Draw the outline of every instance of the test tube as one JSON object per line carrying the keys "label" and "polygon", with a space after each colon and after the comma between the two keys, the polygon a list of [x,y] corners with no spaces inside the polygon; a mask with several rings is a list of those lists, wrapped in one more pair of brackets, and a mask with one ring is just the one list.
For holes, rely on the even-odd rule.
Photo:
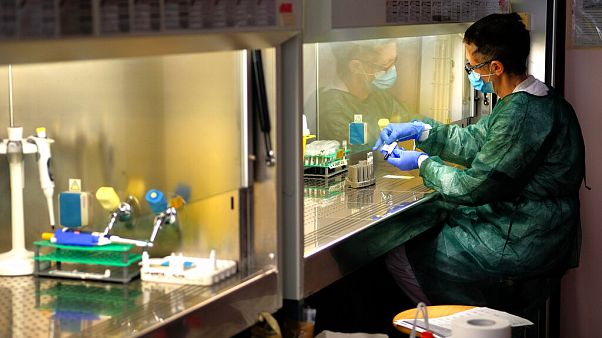
{"label": "test tube", "polygon": [[355,165],[349,167],[348,177],[351,182],[357,182],[358,180],[358,172],[357,165]]}
{"label": "test tube", "polygon": [[358,165],[359,169],[358,178],[360,182],[364,182],[366,179],[366,161],[364,160],[361,161],[360,160]]}

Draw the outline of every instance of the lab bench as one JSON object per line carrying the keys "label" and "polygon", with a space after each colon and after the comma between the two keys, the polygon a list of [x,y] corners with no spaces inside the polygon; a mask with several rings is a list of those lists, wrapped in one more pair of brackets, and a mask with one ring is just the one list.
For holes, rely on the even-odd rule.
{"label": "lab bench", "polygon": [[18,277],[0,277],[0,337],[55,337],[78,336],[111,337],[136,337],[167,329],[169,335],[216,336],[231,336],[252,325],[257,319],[256,314],[262,311],[276,311],[279,307],[280,297],[276,292],[278,283],[276,269],[264,269],[250,274],[240,274],[212,286],[181,285],[147,282],[138,279],[126,284],[62,279],[35,278],[30,276]]}
{"label": "lab bench", "polygon": [[437,216],[428,202],[437,200],[440,195],[424,186],[418,170],[403,172],[383,161],[375,161],[376,184],[372,186],[358,189],[354,189],[344,184],[345,173],[327,180],[323,179],[304,178],[304,250],[302,288],[303,297],[307,297],[423,232],[436,224]]}
{"label": "lab bench", "polygon": [[[278,271],[274,268],[238,274],[210,287],[147,282],[137,279],[127,284],[29,277],[0,277],[0,336],[34,336],[38,337],[89,336],[140,336],[161,330],[205,336],[215,334],[222,336],[232,335],[252,325],[257,319],[254,314],[264,311],[276,312],[282,302],[278,293]],[[305,297],[314,293],[428,229],[433,223],[428,220],[434,215],[428,212],[429,202],[439,196],[423,186],[417,171],[401,172],[383,162],[376,162],[376,185],[354,190],[344,183],[345,173],[328,179],[305,179],[304,216],[304,283]]]}

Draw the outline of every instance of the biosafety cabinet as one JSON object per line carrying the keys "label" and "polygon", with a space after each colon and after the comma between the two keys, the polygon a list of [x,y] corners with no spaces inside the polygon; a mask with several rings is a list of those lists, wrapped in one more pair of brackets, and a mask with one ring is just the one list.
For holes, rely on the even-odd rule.
{"label": "biosafety cabinet", "polygon": [[[288,152],[287,161],[295,162],[296,175],[303,178],[283,182],[304,192],[295,199],[286,200],[287,224],[297,224],[301,226],[285,228],[285,300],[302,300],[379,256],[426,230],[423,226],[430,214],[427,207],[420,208],[438,196],[423,185],[418,171],[400,171],[383,160],[383,154],[372,149],[383,127],[389,123],[410,121],[414,119],[430,118],[440,123],[467,123],[472,118],[491,109],[490,98],[475,93],[466,79],[463,33],[473,21],[488,14],[508,11],[508,3],[498,1],[411,1],[311,0],[305,2],[302,54],[303,66],[300,106],[305,116],[291,122],[287,129],[296,131],[300,143],[295,152]],[[409,140],[398,145],[411,150],[415,145]]]}
{"label": "biosafety cabinet", "polygon": [[[140,269],[136,260],[146,251],[151,259],[172,256],[179,266],[168,260],[156,265],[157,269],[174,267],[179,284],[133,278],[130,282],[106,281],[102,278],[114,275],[114,266],[125,263],[103,265],[82,249],[67,258],[70,247],[52,245],[52,239],[43,243],[55,250],[45,277],[0,275],[0,336],[139,336],[159,330],[190,336],[231,336],[255,323],[261,311],[274,312],[282,305],[281,225],[282,205],[278,197],[284,156],[280,159],[282,144],[284,54],[291,54],[301,26],[301,0],[202,0],[192,1],[146,0],[138,1],[44,0],[40,1],[4,1],[0,7],[0,139],[8,139],[7,128],[23,127],[22,144],[28,142],[38,127],[44,127],[50,143],[54,189],[52,198],[57,230],[69,214],[64,193],[76,193],[81,204],[74,230],[102,232],[124,202],[131,208],[127,218],[117,217],[111,229],[112,239],[153,240],[153,247],[132,247],[133,270]],[[35,156],[23,156],[24,182],[23,198],[25,246],[30,252],[37,248],[43,233],[52,233],[45,199],[40,184]],[[10,171],[6,154],[0,157],[0,252],[7,252],[12,249],[11,197]],[[220,261],[232,262],[227,273],[204,281],[185,274],[203,263],[192,258],[209,260],[216,270]],[[113,188],[112,197],[102,198],[101,187]],[[153,200],[163,195],[166,203],[157,210]],[[172,217],[157,227],[160,214]],[[115,210],[106,207],[114,202]],[[164,214],[173,207],[173,214]]]}

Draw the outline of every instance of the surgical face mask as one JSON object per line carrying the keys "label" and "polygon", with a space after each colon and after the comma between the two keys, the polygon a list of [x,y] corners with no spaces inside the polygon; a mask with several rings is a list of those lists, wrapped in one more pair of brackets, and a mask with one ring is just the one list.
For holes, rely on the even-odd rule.
{"label": "surgical face mask", "polygon": [[381,71],[374,74],[374,78],[372,81],[372,85],[380,89],[387,89],[392,87],[395,83],[397,78],[397,74],[395,65],[389,67],[389,69],[385,71]]}
{"label": "surgical face mask", "polygon": [[[473,88],[474,88],[484,93],[494,93],[494,90],[493,85],[491,81],[488,82],[484,82],[480,74],[474,71],[472,71],[468,74],[468,78]],[[491,73],[490,74],[484,75],[482,76],[491,76],[495,74]]]}

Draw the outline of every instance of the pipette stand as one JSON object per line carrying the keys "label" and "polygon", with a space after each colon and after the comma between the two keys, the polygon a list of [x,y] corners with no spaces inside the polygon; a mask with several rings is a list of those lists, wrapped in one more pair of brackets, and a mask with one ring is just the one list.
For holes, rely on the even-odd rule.
{"label": "pipette stand", "polygon": [[0,154],[6,154],[9,162],[11,194],[12,251],[0,254],[0,276],[14,276],[29,275],[34,272],[33,252],[26,250],[25,245],[24,220],[23,194],[24,184],[24,177],[23,154],[37,154],[37,146],[22,139],[23,128],[19,127],[8,127],[8,139],[3,139],[0,145]]}

